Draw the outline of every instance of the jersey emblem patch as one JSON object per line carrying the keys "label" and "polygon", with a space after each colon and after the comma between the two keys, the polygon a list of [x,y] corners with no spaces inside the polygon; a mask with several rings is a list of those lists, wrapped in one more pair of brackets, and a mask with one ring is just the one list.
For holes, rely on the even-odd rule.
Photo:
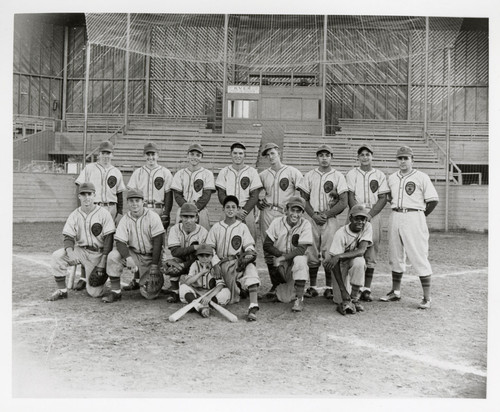
{"label": "jersey emblem patch", "polygon": [[164,179],[161,177],[157,177],[154,181],[154,185],[157,190],[159,190],[163,187],[164,183]]}
{"label": "jersey emblem patch", "polygon": [[287,178],[282,178],[279,183],[280,188],[282,191],[286,191],[288,189],[289,185],[289,179]]}
{"label": "jersey emblem patch", "polygon": [[231,239],[231,245],[234,250],[239,250],[242,244],[242,240],[241,236],[237,235]]}
{"label": "jersey emblem patch", "polygon": [[379,184],[377,180],[371,180],[370,183],[370,188],[372,192],[373,193],[374,193],[378,190],[379,186]]}
{"label": "jersey emblem patch", "polygon": [[297,247],[298,246],[299,238],[299,234],[294,234],[292,237],[291,241],[292,245]]}
{"label": "jersey emblem patch", "polygon": [[323,186],[325,193],[328,193],[332,191],[333,189],[333,182],[331,181],[326,181]]}
{"label": "jersey emblem patch", "polygon": [[407,184],[406,182],[405,189],[406,193],[410,196],[414,193],[415,189],[415,183],[413,182],[408,182]]}
{"label": "jersey emblem patch", "polygon": [[196,192],[200,192],[203,188],[204,187],[204,183],[202,179],[198,179],[194,181],[193,185],[194,189]]}
{"label": "jersey emblem patch", "polygon": [[115,176],[111,176],[107,179],[107,183],[110,188],[114,188],[116,186],[117,182],[117,178]]}
{"label": "jersey emblem patch", "polygon": [[102,229],[103,229],[102,225],[98,223],[94,223],[91,227],[91,231],[93,235],[97,237],[99,235],[102,233]]}
{"label": "jersey emblem patch", "polygon": [[250,179],[246,176],[241,179],[240,184],[242,189],[245,190],[249,187],[250,183]]}

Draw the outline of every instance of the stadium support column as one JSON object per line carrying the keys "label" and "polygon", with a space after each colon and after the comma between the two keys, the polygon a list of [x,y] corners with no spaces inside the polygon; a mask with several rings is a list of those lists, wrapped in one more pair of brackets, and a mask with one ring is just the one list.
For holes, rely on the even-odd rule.
{"label": "stadium support column", "polygon": [[425,35],[425,52],[424,81],[424,107],[423,111],[424,119],[424,128],[423,132],[424,136],[424,139],[427,143],[428,139],[427,131],[428,133],[428,83],[429,61],[429,17],[426,17],[425,20],[426,24]]}
{"label": "stadium support column", "polygon": [[90,56],[91,54],[91,43],[87,41],[86,54],[86,58],[85,79],[84,102],[83,101],[84,107],[84,118],[83,141],[83,157],[82,168],[85,168],[86,164],[87,154],[87,137],[88,115],[88,105],[89,83]]}
{"label": "stadium support column", "polygon": [[126,133],[128,122],[128,108],[129,76],[129,66],[130,50],[129,52],[130,46],[130,13],[127,13],[127,19],[126,42],[125,65],[125,74],[124,97],[124,130]]}
{"label": "stadium support column", "polygon": [[222,121],[221,129],[223,135],[225,132],[225,125],[226,109],[227,111],[226,105],[226,101],[227,79],[227,56],[228,34],[228,25],[229,15],[225,13],[224,18],[224,49],[223,54],[224,52],[223,65],[223,91],[222,96],[223,100],[222,105],[222,117],[221,121]]}
{"label": "stadium support column", "polygon": [[446,180],[445,185],[445,232],[448,232],[449,210],[449,196],[450,174],[450,132],[451,110],[451,48],[447,48],[447,104],[446,127],[446,172],[445,176]]}
{"label": "stadium support column", "polygon": [[323,138],[326,134],[326,89],[327,67],[327,33],[328,15],[324,15],[323,42],[323,61],[322,68],[323,66],[322,85],[322,95],[321,110],[322,132]]}
{"label": "stadium support column", "polygon": [[61,132],[65,131],[62,127],[65,122],[66,118],[67,94],[67,77],[68,55],[69,31],[68,25],[64,27],[64,40],[63,63],[63,78],[62,89],[61,122],[61,126],[59,131]]}

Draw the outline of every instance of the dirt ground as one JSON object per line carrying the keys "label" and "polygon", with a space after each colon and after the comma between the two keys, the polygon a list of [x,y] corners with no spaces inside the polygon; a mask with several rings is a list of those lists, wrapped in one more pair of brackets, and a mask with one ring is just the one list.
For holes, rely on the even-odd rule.
{"label": "dirt ground", "polygon": [[[50,253],[62,245],[62,224],[15,224],[13,234],[12,300],[13,396],[21,398],[196,397],[279,397],[385,399],[485,398],[487,377],[488,263],[488,236],[484,234],[431,232],[430,257],[434,272],[432,287],[433,307],[425,312],[417,309],[421,294],[420,281],[411,272],[403,278],[401,302],[387,303],[376,301],[392,288],[385,240],[372,287],[376,300],[365,304],[366,312],[343,317],[335,311],[333,304],[322,297],[306,300],[303,313],[291,313],[291,304],[261,303],[257,322],[246,323],[247,300],[228,307],[240,320],[231,324],[218,314],[204,320],[196,313],[189,313],[175,324],[167,320],[182,304],[167,304],[164,297],[151,301],[144,300],[138,291],[124,293],[122,301],[107,305],[83,292],[71,291],[68,300],[49,302],[45,300],[56,288],[49,266]],[[259,259],[258,265],[264,293],[270,286],[264,263]],[[323,284],[324,276],[320,273],[319,284]]]}

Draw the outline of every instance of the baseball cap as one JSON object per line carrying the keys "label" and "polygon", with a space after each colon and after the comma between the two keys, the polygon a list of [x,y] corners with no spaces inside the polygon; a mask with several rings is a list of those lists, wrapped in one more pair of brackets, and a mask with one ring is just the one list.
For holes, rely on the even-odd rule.
{"label": "baseball cap", "polygon": [[196,251],[196,255],[200,255],[204,254],[209,255],[213,255],[213,249],[210,245],[206,244],[201,244],[197,250]]}
{"label": "baseball cap", "polygon": [[360,145],[357,151],[358,156],[364,148],[365,149],[369,151],[372,155],[374,152],[372,146],[368,144],[364,144]]}
{"label": "baseball cap", "polygon": [[305,201],[302,197],[296,196],[292,196],[287,203],[287,207],[290,208],[295,206],[298,207],[300,207],[304,212],[305,208]]}
{"label": "baseball cap", "polygon": [[114,148],[113,144],[109,141],[104,141],[100,143],[99,148],[99,152],[113,152]]}
{"label": "baseball cap", "polygon": [[144,199],[144,197],[143,192],[139,189],[135,188],[131,188],[127,193],[127,200],[133,198],[140,198]]}
{"label": "baseball cap", "polygon": [[261,155],[264,156],[266,155],[267,151],[268,151],[272,149],[279,149],[279,146],[277,144],[270,142],[271,143],[267,143],[262,150]]}
{"label": "baseball cap", "polygon": [[403,146],[399,148],[397,152],[396,157],[405,156],[413,156],[413,152],[411,148],[408,146]]}
{"label": "baseball cap", "polygon": [[359,216],[364,216],[368,218],[369,216],[369,211],[365,206],[361,204],[358,204],[354,206],[350,209],[349,216],[354,216],[352,217]]}
{"label": "baseball cap", "polygon": [[240,142],[236,142],[232,144],[230,148],[231,150],[231,151],[235,148],[240,148],[244,150],[246,150],[246,148],[244,144]]}
{"label": "baseball cap", "polygon": [[223,202],[223,206],[225,206],[229,201],[234,202],[239,208],[239,202],[237,197],[232,195],[227,195],[229,196],[226,196]]}
{"label": "baseball cap", "polygon": [[152,142],[149,142],[144,145],[144,149],[143,153],[146,154],[150,152],[159,153],[159,149],[157,145],[156,144]]}
{"label": "baseball cap", "polygon": [[180,213],[181,217],[182,215],[189,216],[196,216],[198,213],[198,209],[196,205],[194,203],[190,202],[186,202],[181,206]]}
{"label": "baseball cap", "polygon": [[202,154],[204,153],[204,149],[203,148],[200,144],[196,143],[190,145],[187,152],[196,151],[200,152]]}
{"label": "baseball cap", "polygon": [[333,148],[331,146],[324,144],[323,144],[317,149],[316,154],[317,155],[321,152],[325,151],[333,155]]}
{"label": "baseball cap", "polygon": [[89,182],[84,182],[86,183],[82,183],[79,187],[79,194],[84,193],[91,193],[91,192],[95,193],[96,191],[94,184]]}

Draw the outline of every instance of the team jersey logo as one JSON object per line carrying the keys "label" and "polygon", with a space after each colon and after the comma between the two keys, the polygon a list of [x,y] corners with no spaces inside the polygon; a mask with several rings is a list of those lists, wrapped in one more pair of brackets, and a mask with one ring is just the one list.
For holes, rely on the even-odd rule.
{"label": "team jersey logo", "polygon": [[243,190],[245,190],[249,187],[250,183],[250,179],[246,176],[241,179],[240,184]]}
{"label": "team jersey logo", "polygon": [[332,191],[333,189],[333,182],[331,181],[326,181],[323,186],[325,193],[328,193]]}
{"label": "team jersey logo", "polygon": [[216,280],[212,277],[212,279],[211,277],[208,283],[208,288],[211,289],[215,288],[216,284]]}
{"label": "team jersey logo", "polygon": [[405,189],[406,193],[410,196],[414,193],[415,189],[415,183],[413,182],[408,182],[407,184],[406,182]]}
{"label": "team jersey logo", "polygon": [[379,186],[379,184],[377,180],[371,180],[370,183],[370,188],[372,192],[373,193],[374,193],[378,190]]}
{"label": "team jersey logo", "polygon": [[116,186],[117,182],[117,178],[115,176],[111,176],[107,179],[107,183],[110,188],[114,188]]}
{"label": "team jersey logo", "polygon": [[194,181],[193,185],[194,189],[196,192],[200,192],[203,188],[204,187],[204,183],[202,179],[198,179]]}
{"label": "team jersey logo", "polygon": [[231,245],[234,250],[239,250],[241,246],[242,242],[242,240],[241,236],[237,235],[231,239]]}
{"label": "team jersey logo", "polygon": [[154,181],[154,185],[157,190],[159,190],[163,187],[164,183],[164,179],[161,177],[157,177]]}
{"label": "team jersey logo", "polygon": [[289,179],[287,178],[282,178],[279,183],[279,185],[282,191],[286,191],[289,186]]}
{"label": "team jersey logo", "polygon": [[292,245],[296,247],[298,246],[299,238],[299,234],[294,234],[292,237],[291,241]]}
{"label": "team jersey logo", "polygon": [[91,228],[91,231],[93,235],[97,237],[99,235],[102,233],[102,229],[103,229],[102,225],[98,223],[94,223]]}

